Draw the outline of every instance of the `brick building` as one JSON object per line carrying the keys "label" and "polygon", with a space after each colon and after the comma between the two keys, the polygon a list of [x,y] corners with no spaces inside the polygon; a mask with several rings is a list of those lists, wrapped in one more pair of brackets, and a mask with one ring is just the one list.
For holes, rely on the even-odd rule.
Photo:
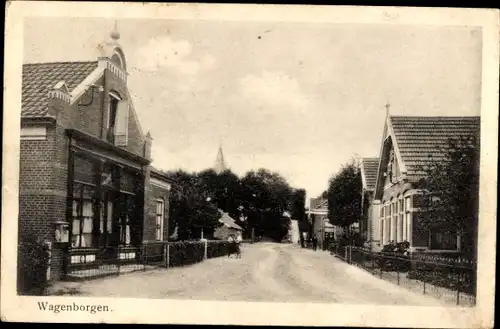
{"label": "brick building", "polygon": [[392,241],[396,242],[409,241],[411,250],[420,251],[460,251],[460,238],[459,234],[444,233],[439,231],[433,232],[419,229],[419,220],[426,215],[422,206],[424,198],[423,192],[415,186],[425,173],[420,169],[434,159],[444,159],[447,139],[457,137],[464,137],[474,135],[479,141],[480,123],[480,117],[429,117],[407,116],[388,116],[385,124],[380,154],[380,161],[377,171],[373,199],[373,222],[378,220],[381,245],[385,245]]}
{"label": "brick building", "polygon": [[360,224],[360,232],[365,241],[370,245],[371,250],[380,250],[380,245],[379,220],[373,221],[373,193],[376,181],[379,162],[379,158],[361,158],[360,167],[362,183],[362,210]]}
{"label": "brick building", "polygon": [[151,166],[151,136],[142,132],[127,84],[127,64],[125,55],[118,41],[120,36],[116,29],[110,35],[111,39],[100,49],[101,55],[93,61],[25,64],[23,68],[21,121],[19,215],[19,242],[34,238],[49,242],[51,246],[50,278],[56,280],[64,277],[70,266],[91,267],[100,259],[121,259],[125,253],[128,257],[139,257],[139,246],[149,242],[168,240],[169,192],[171,185],[167,178]]}

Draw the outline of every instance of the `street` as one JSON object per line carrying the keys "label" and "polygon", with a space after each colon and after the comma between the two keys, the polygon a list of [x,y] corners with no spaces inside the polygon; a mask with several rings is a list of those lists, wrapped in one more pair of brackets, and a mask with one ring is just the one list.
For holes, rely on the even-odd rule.
{"label": "street", "polygon": [[158,269],[83,282],[58,282],[49,290],[54,291],[72,291],[76,295],[89,296],[186,299],[232,301],[301,302],[345,303],[358,304],[390,304],[423,305],[427,306],[438,305],[442,306],[443,302],[433,297],[410,291],[375,277],[361,269],[338,260],[326,252],[303,249],[296,245],[265,243],[243,245],[242,259],[223,257],[207,260],[194,265],[180,268]]}

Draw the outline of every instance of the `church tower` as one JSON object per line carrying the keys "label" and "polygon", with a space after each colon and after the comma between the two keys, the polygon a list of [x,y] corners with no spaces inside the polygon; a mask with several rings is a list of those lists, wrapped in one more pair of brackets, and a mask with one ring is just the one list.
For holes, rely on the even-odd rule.
{"label": "church tower", "polygon": [[227,169],[225,164],[224,159],[222,148],[223,147],[219,147],[218,153],[216,159],[214,169],[217,174],[219,174],[223,172]]}

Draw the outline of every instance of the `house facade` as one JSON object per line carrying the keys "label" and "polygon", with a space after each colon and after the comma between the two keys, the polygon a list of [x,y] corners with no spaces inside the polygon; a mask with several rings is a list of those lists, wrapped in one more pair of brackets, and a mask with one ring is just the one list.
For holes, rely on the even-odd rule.
{"label": "house facade", "polygon": [[222,224],[214,230],[214,238],[222,240],[228,240],[231,235],[235,239],[238,235],[242,235],[243,228],[236,224],[234,219],[230,217],[226,212],[222,212],[221,217],[218,222]]}
{"label": "house facade", "polygon": [[380,237],[378,216],[373,217],[374,211],[374,207],[376,208],[373,203],[373,194],[377,177],[377,172],[379,164],[379,158],[361,158],[360,167],[362,182],[362,210],[360,224],[360,230],[362,237],[369,245],[371,250],[376,251],[380,250]]}
{"label": "house facade", "polygon": [[323,246],[324,242],[335,237],[337,240],[339,234],[342,232],[339,233],[339,228],[333,225],[329,222],[328,215],[328,200],[321,197],[317,198],[310,198],[310,209],[308,213],[311,222],[312,232],[312,236],[316,236],[318,242],[318,246]]}
{"label": "house facade", "polygon": [[23,65],[20,156],[19,224],[18,237],[20,243],[33,239],[46,242],[50,247],[50,279],[57,280],[65,277],[73,269],[93,268],[102,260],[134,259],[140,256],[140,246],[145,243],[168,240],[169,197],[171,182],[160,172],[151,166],[151,153],[152,139],[149,133],[143,134],[127,84],[128,71],[125,54],[118,41],[120,36],[116,29],[110,35],[110,40],[100,48],[100,55],[95,60],[83,62],[40,63]]}
{"label": "house facade", "polygon": [[446,234],[438,231],[430,232],[424,229],[419,223],[427,215],[424,208],[424,191],[417,189],[416,184],[426,173],[421,169],[433,159],[444,159],[444,149],[449,138],[474,135],[479,139],[480,117],[437,117],[387,116],[380,152],[380,157],[373,197],[373,222],[377,221],[378,216],[380,245],[385,245],[392,241],[397,242],[408,241],[412,251],[443,251],[452,252],[460,250],[460,236],[453,234]]}

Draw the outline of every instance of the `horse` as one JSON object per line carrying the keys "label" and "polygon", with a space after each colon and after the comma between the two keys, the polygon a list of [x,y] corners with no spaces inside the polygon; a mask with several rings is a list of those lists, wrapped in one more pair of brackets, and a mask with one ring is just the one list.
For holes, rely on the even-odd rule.
{"label": "horse", "polygon": [[235,242],[231,242],[229,246],[228,258],[230,258],[232,254],[235,254],[236,256],[236,258],[241,258],[241,252],[240,243]]}

